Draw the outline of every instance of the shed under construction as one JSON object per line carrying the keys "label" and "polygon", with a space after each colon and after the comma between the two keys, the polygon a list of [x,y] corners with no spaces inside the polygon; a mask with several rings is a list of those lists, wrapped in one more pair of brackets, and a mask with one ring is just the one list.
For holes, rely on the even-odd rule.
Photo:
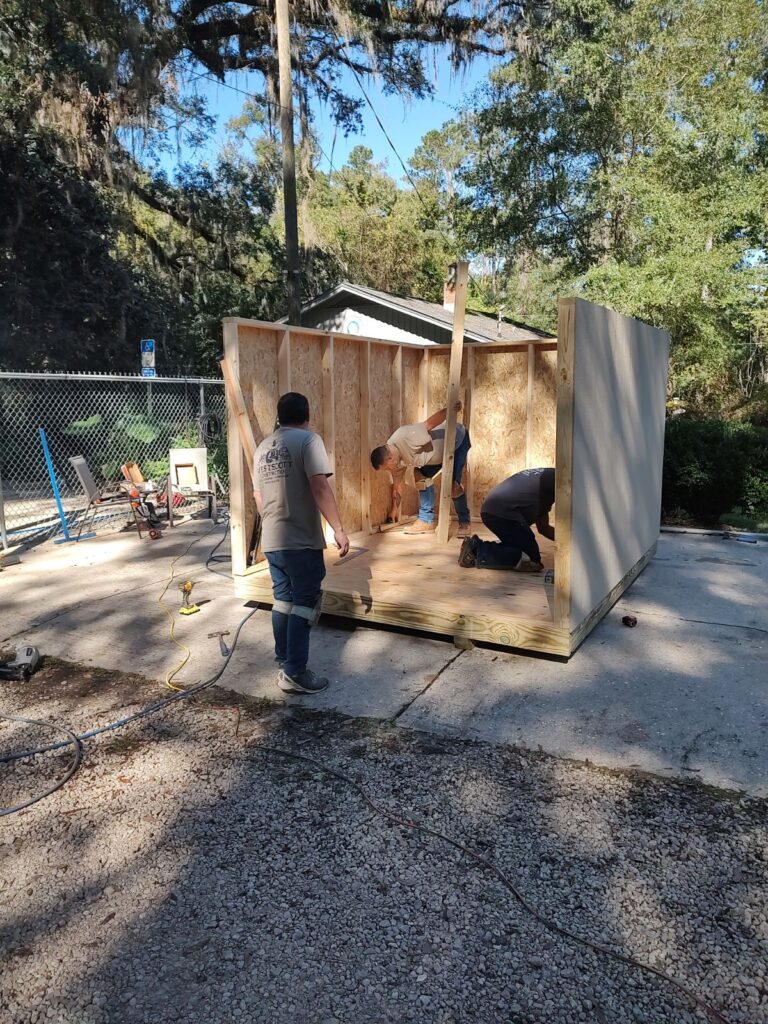
{"label": "shed under construction", "polygon": [[[267,564],[251,551],[256,515],[251,478],[253,448],[273,430],[277,398],[291,389],[309,397],[312,427],[323,436],[334,470],[332,479],[342,520],[353,546],[344,560],[329,548],[322,610],[335,615],[569,657],[654,554],[658,538],[669,334],[578,298],[560,301],[557,340],[468,344],[464,348],[459,389],[472,442],[465,488],[474,520],[485,496],[502,479],[526,467],[556,466],[555,543],[539,538],[545,568],[554,569],[554,584],[537,575],[485,569],[463,569],[457,564],[458,540],[441,545],[433,535],[406,536],[398,526],[383,525],[390,507],[387,474],[373,472],[368,454],[401,424],[421,420],[447,403],[450,347],[412,345],[235,318],[224,320],[224,372],[228,398],[232,560],[237,595],[269,604],[273,594]],[[417,511],[415,490],[403,499],[403,517]]]}

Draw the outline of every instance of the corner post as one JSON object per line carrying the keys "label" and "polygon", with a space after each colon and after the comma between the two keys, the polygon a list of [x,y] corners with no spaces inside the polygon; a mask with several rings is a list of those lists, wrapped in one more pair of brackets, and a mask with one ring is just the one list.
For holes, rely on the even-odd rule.
{"label": "corner post", "polygon": [[455,457],[455,444],[457,417],[455,406],[459,398],[464,338],[464,327],[466,298],[468,279],[468,262],[459,260],[456,269],[456,283],[453,333],[452,339],[449,372],[448,392],[446,404],[446,423],[441,480],[441,489],[437,530],[437,543],[447,544],[450,526],[452,480]]}

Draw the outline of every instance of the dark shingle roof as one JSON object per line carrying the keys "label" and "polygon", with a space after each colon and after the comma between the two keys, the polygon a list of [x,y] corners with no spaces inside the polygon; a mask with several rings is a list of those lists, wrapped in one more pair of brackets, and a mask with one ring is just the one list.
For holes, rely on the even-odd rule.
{"label": "dark shingle roof", "polygon": [[[302,309],[307,311],[345,293],[364,298],[396,310],[451,328],[453,324],[453,313],[441,304],[412,297],[405,297],[346,282],[342,282],[333,289],[309,301]],[[478,341],[501,341],[524,342],[556,337],[548,332],[506,319],[500,321],[493,315],[467,311],[465,318],[465,335]]]}

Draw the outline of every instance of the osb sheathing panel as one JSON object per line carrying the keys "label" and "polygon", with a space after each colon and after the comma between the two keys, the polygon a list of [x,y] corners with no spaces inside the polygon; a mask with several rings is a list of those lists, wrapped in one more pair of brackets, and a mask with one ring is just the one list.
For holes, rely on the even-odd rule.
{"label": "osb sheathing panel", "polygon": [[[397,425],[392,425],[392,351],[391,346],[370,344],[370,419],[369,436],[371,448],[386,443]],[[386,518],[389,512],[391,490],[387,473],[381,470],[377,472],[371,472],[371,525],[382,523]]]}
{"label": "osb sheathing panel", "polygon": [[291,331],[290,358],[290,370],[291,390],[306,395],[310,406],[310,427],[322,436],[324,430],[322,380],[322,358],[321,339],[316,336],[307,336]]}
{"label": "osb sheathing panel", "polygon": [[277,356],[277,332],[261,328],[240,326],[238,331],[239,351],[239,375],[245,404],[251,417],[255,440],[258,445],[262,439],[272,433],[276,417],[276,406],[278,395]]}
{"label": "osb sheathing panel", "polygon": [[[430,349],[429,353],[428,374],[428,401],[427,416],[431,416],[445,406],[447,399],[450,356],[450,348],[444,350]],[[437,511],[439,507],[442,483],[438,483],[435,488],[435,522],[437,522]]]}
{"label": "osb sheathing panel", "polygon": [[[251,424],[256,445],[273,431],[276,414],[277,390],[277,366],[276,343],[277,332],[266,329],[240,326],[238,333],[238,351],[239,377],[244,400]],[[250,539],[256,514],[251,475],[252,467],[248,467],[243,477],[244,483],[243,493],[244,503],[244,534],[247,543]]]}
{"label": "osb sheathing panel", "polygon": [[534,372],[533,393],[531,463],[532,467],[555,467],[556,414],[557,394],[556,377],[557,355],[556,351],[550,352],[535,352],[534,361]]}
{"label": "osb sheathing panel", "polygon": [[360,469],[361,424],[360,395],[360,342],[352,340],[346,340],[336,334],[334,338],[334,374],[336,427],[335,432],[335,492],[342,522],[348,533],[362,529]]}
{"label": "osb sheathing panel", "polygon": [[478,513],[484,499],[492,488],[507,477],[525,468],[526,454],[528,360],[527,351],[484,350],[478,345],[474,351],[474,388],[472,396],[472,463],[474,479],[474,514]]}
{"label": "osb sheathing panel", "polygon": [[[403,367],[403,422],[409,424],[419,421],[419,368],[422,355],[421,351],[403,347],[402,351]],[[418,496],[414,488],[406,486],[401,509],[401,515],[412,515],[418,512]]]}

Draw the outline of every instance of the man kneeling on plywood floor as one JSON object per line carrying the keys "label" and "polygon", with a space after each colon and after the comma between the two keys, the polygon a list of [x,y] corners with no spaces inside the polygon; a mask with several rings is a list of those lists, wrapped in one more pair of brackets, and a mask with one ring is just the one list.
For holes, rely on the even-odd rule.
{"label": "man kneeling on plywood floor", "polygon": [[554,542],[555,532],[549,521],[549,513],[554,502],[555,490],[555,471],[552,467],[523,470],[501,482],[488,494],[481,508],[481,519],[485,526],[499,538],[499,542],[485,541],[475,535],[463,541],[458,561],[462,567],[505,569],[521,572],[539,572],[543,568],[538,544],[531,528],[535,522],[538,533]]}

